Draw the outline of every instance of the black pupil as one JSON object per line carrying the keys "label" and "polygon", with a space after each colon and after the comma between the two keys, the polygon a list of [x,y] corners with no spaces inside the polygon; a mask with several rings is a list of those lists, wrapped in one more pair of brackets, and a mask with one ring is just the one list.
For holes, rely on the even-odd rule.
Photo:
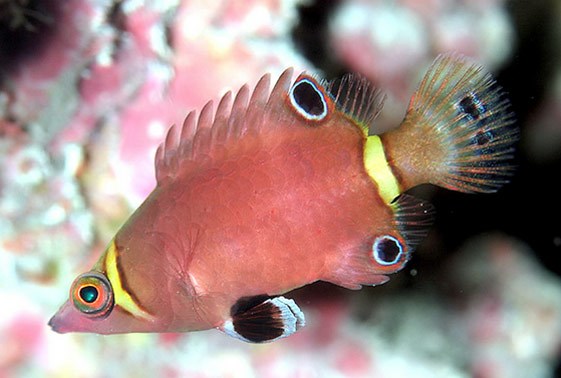
{"label": "black pupil", "polygon": [[394,240],[390,239],[384,239],[378,243],[378,255],[380,259],[386,262],[390,263],[394,261],[400,253],[400,248]]}
{"label": "black pupil", "polygon": [[312,84],[306,81],[304,81],[297,84],[293,91],[293,95],[294,99],[299,106],[308,114],[313,116],[317,116],[321,115],[324,111],[324,102],[319,92],[314,88]]}
{"label": "black pupil", "polygon": [[98,297],[98,289],[93,286],[85,286],[80,289],[79,293],[80,297],[83,301],[87,303],[91,303],[95,302]]}

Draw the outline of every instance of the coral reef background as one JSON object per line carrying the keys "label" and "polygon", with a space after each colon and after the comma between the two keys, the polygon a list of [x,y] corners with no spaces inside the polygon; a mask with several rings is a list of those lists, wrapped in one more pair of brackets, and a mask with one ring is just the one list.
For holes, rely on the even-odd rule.
{"label": "coral reef background", "polygon": [[[0,377],[122,377],[126,376],[203,377],[552,377],[561,372],[561,267],[556,256],[561,250],[561,203],[556,177],[561,170],[561,0],[531,2],[520,0],[358,0],[320,1],[276,0],[226,1],[180,0],[0,0]],[[378,121],[381,129],[395,126],[403,117],[408,100],[424,70],[437,54],[451,49],[469,55],[493,71],[510,96],[522,133],[516,157],[517,169],[509,185],[492,195],[466,195],[428,187],[418,188],[417,194],[432,201],[438,211],[435,227],[407,267],[385,285],[355,292],[320,283],[293,292],[308,315],[308,326],[297,335],[269,345],[246,345],[214,331],[183,334],[98,336],[83,334],[58,335],[47,328],[47,321],[67,296],[72,279],[94,262],[116,230],[154,186],[153,155],[170,124],[181,122],[187,112],[245,83],[254,84],[265,71],[277,75],[287,66],[311,70],[331,79],[350,71],[362,73],[389,95]]]}

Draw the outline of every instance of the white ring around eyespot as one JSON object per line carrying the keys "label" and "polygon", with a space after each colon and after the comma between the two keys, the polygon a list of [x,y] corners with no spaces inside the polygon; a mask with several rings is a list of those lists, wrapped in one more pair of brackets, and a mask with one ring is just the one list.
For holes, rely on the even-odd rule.
{"label": "white ring around eyespot", "polygon": [[[319,90],[314,82],[308,79],[302,79],[294,84],[289,91],[289,95],[290,101],[296,111],[300,114],[306,119],[314,121],[319,121],[323,119],[327,116],[328,106],[323,93]],[[311,115],[302,109],[298,104],[294,98],[293,92],[297,85],[303,82],[309,83],[319,96],[323,104],[323,112],[318,115]]]}
{"label": "white ring around eyespot", "polygon": [[[381,265],[388,266],[397,263],[400,259],[403,253],[403,248],[399,240],[389,235],[385,235],[376,238],[372,246],[372,254],[375,261]],[[380,241],[389,239],[395,242],[399,249],[399,253],[397,254],[395,259],[390,262],[383,261],[378,255],[377,247]]]}

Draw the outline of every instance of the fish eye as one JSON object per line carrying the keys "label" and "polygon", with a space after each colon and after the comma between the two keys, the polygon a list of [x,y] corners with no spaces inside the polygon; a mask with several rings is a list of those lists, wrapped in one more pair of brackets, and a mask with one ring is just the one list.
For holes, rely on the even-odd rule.
{"label": "fish eye", "polygon": [[290,101],[295,110],[307,120],[319,121],[325,118],[327,114],[328,108],[324,94],[318,89],[316,84],[309,79],[303,78],[295,83],[290,90],[289,95]]}
{"label": "fish eye", "polygon": [[393,265],[399,261],[403,253],[403,248],[402,244],[399,240],[392,236],[385,235],[376,238],[373,244],[372,249],[373,257],[378,264],[385,265]]}
{"label": "fish eye", "polygon": [[96,272],[89,272],[81,275],[75,280],[71,288],[71,298],[76,309],[82,313],[89,316],[100,318],[107,316],[113,308],[114,301],[112,288],[108,280],[103,274]]}

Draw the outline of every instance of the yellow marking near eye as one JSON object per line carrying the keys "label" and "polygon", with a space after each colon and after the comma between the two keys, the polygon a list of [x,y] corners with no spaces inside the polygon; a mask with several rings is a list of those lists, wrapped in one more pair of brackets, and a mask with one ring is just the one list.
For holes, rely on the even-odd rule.
{"label": "yellow marking near eye", "polygon": [[155,319],[152,315],[145,311],[138,305],[127,291],[123,288],[117,263],[116,249],[114,241],[113,241],[108,248],[105,260],[105,265],[107,276],[113,288],[115,304],[119,305],[122,308],[136,317],[151,321]]}
{"label": "yellow marking near eye", "polygon": [[379,194],[386,203],[390,203],[401,193],[398,182],[390,167],[385,155],[383,144],[379,136],[374,135],[372,136],[368,136],[364,148],[364,164],[367,172],[378,186]]}

